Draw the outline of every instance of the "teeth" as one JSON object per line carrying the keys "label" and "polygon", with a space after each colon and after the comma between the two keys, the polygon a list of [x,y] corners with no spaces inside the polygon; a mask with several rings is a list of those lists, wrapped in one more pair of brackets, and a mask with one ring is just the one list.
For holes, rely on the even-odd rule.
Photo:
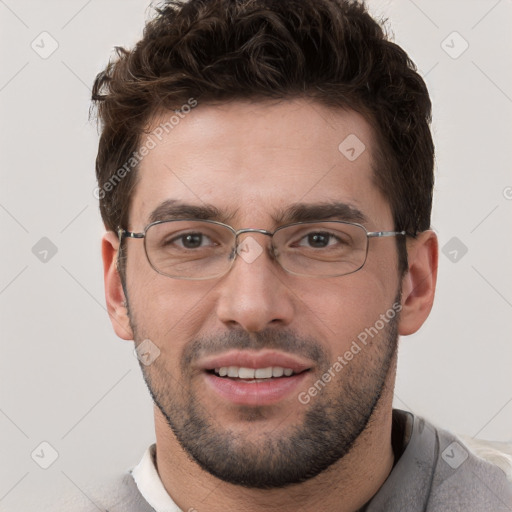
{"label": "teeth", "polygon": [[281,367],[273,367],[272,370],[272,377],[281,377],[284,373],[284,369]]}
{"label": "teeth", "polygon": [[242,379],[253,379],[255,376],[255,372],[257,372],[256,370],[248,368],[242,367],[238,369],[238,377]]}
{"label": "teeth", "polygon": [[226,377],[245,379],[265,379],[282,377],[283,375],[288,377],[294,374],[293,369],[280,367],[270,367],[254,369],[243,367],[230,366],[226,367],[215,368],[215,373],[222,377],[228,376]]}
{"label": "teeth", "polygon": [[265,368],[255,369],[255,377],[264,379],[271,378],[272,376],[272,367],[269,367]]}

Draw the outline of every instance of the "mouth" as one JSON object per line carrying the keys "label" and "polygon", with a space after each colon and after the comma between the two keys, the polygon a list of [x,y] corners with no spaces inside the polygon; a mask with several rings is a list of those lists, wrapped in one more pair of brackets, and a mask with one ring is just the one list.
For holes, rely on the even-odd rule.
{"label": "mouth", "polygon": [[208,387],[217,397],[236,405],[249,405],[258,406],[275,404],[290,396],[294,390],[299,391],[299,386],[305,379],[312,369],[312,365],[293,356],[286,354],[271,352],[257,353],[243,352],[232,352],[219,357],[213,358],[203,364],[202,369]]}
{"label": "mouth", "polygon": [[207,370],[208,373],[224,378],[242,380],[253,383],[260,382],[264,382],[270,379],[285,378],[301,373],[304,371],[309,371],[309,369],[297,372],[290,368],[286,368],[279,366],[260,368],[252,368],[232,366],[225,366],[217,368],[213,370]]}

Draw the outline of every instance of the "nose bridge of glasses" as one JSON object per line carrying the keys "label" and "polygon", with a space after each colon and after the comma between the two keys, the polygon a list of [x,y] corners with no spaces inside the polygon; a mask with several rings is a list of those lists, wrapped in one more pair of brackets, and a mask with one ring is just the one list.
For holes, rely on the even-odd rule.
{"label": "nose bridge of glasses", "polygon": [[[238,247],[243,244],[249,237],[250,239],[252,234],[261,234],[270,237],[272,246],[272,238],[274,233],[267,230],[255,228],[245,228],[236,231],[235,234],[236,243],[234,244]],[[241,241],[240,236],[248,233],[248,236],[243,238]],[[255,242],[259,245],[261,243]]]}
{"label": "nose bridge of glasses", "polygon": [[245,229],[236,230],[235,235],[238,241],[239,236],[245,233],[250,233],[261,234],[266,235],[272,237],[273,233],[267,230],[254,228],[243,228]]}
{"label": "nose bridge of glasses", "polygon": [[[257,257],[261,252],[266,251],[261,242],[255,239],[250,235],[256,235],[261,234],[270,237],[271,240],[270,247],[268,247],[269,254],[271,257],[275,257],[273,247],[272,238],[274,233],[267,230],[255,228],[244,228],[234,232],[235,238],[235,244],[232,253],[232,257],[234,257],[238,254],[252,252],[253,256],[248,257],[251,259],[255,256]],[[240,236],[247,234],[247,236],[240,239]],[[249,258],[245,257],[243,258],[246,260]]]}

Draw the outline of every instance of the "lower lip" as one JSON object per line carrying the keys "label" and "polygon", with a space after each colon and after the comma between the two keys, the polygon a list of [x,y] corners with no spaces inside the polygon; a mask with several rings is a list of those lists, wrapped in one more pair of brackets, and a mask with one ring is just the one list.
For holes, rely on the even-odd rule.
{"label": "lower lip", "polygon": [[288,377],[274,378],[256,382],[250,382],[242,380],[220,377],[214,374],[209,373],[205,373],[207,383],[218,395],[234,404],[241,405],[254,405],[254,406],[275,404],[285,398],[293,392],[297,390],[306,377],[309,372],[306,371],[299,374]]}

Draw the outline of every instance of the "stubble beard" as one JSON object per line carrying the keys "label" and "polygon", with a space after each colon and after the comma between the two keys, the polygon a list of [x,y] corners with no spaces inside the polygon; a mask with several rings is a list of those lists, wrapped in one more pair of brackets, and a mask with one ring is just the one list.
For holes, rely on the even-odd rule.
{"label": "stubble beard", "polygon": [[[317,363],[318,372],[315,376],[315,381],[332,368],[333,363],[318,342],[311,338],[301,338],[287,331],[268,330],[252,335],[244,331],[230,331],[225,336],[194,340],[185,348],[180,363],[181,375],[177,377],[166,370],[159,358],[149,366],[140,365],[151,396],[183,449],[201,468],[225,482],[250,488],[268,489],[281,488],[313,478],[347,455],[358,438],[367,428],[388,381],[388,375],[394,366],[398,342],[398,313],[386,325],[339,373],[304,406],[297,399],[297,408],[305,410],[301,424],[270,429],[262,426],[257,435],[253,434],[268,415],[268,407],[240,407],[240,420],[246,428],[250,427],[251,439],[242,433],[228,429],[215,418],[214,413],[199,401],[190,383],[190,364],[200,353],[232,349],[251,349],[274,348],[308,357]],[[131,314],[130,318],[136,344],[145,339]],[[399,293],[395,301],[400,301]]]}

